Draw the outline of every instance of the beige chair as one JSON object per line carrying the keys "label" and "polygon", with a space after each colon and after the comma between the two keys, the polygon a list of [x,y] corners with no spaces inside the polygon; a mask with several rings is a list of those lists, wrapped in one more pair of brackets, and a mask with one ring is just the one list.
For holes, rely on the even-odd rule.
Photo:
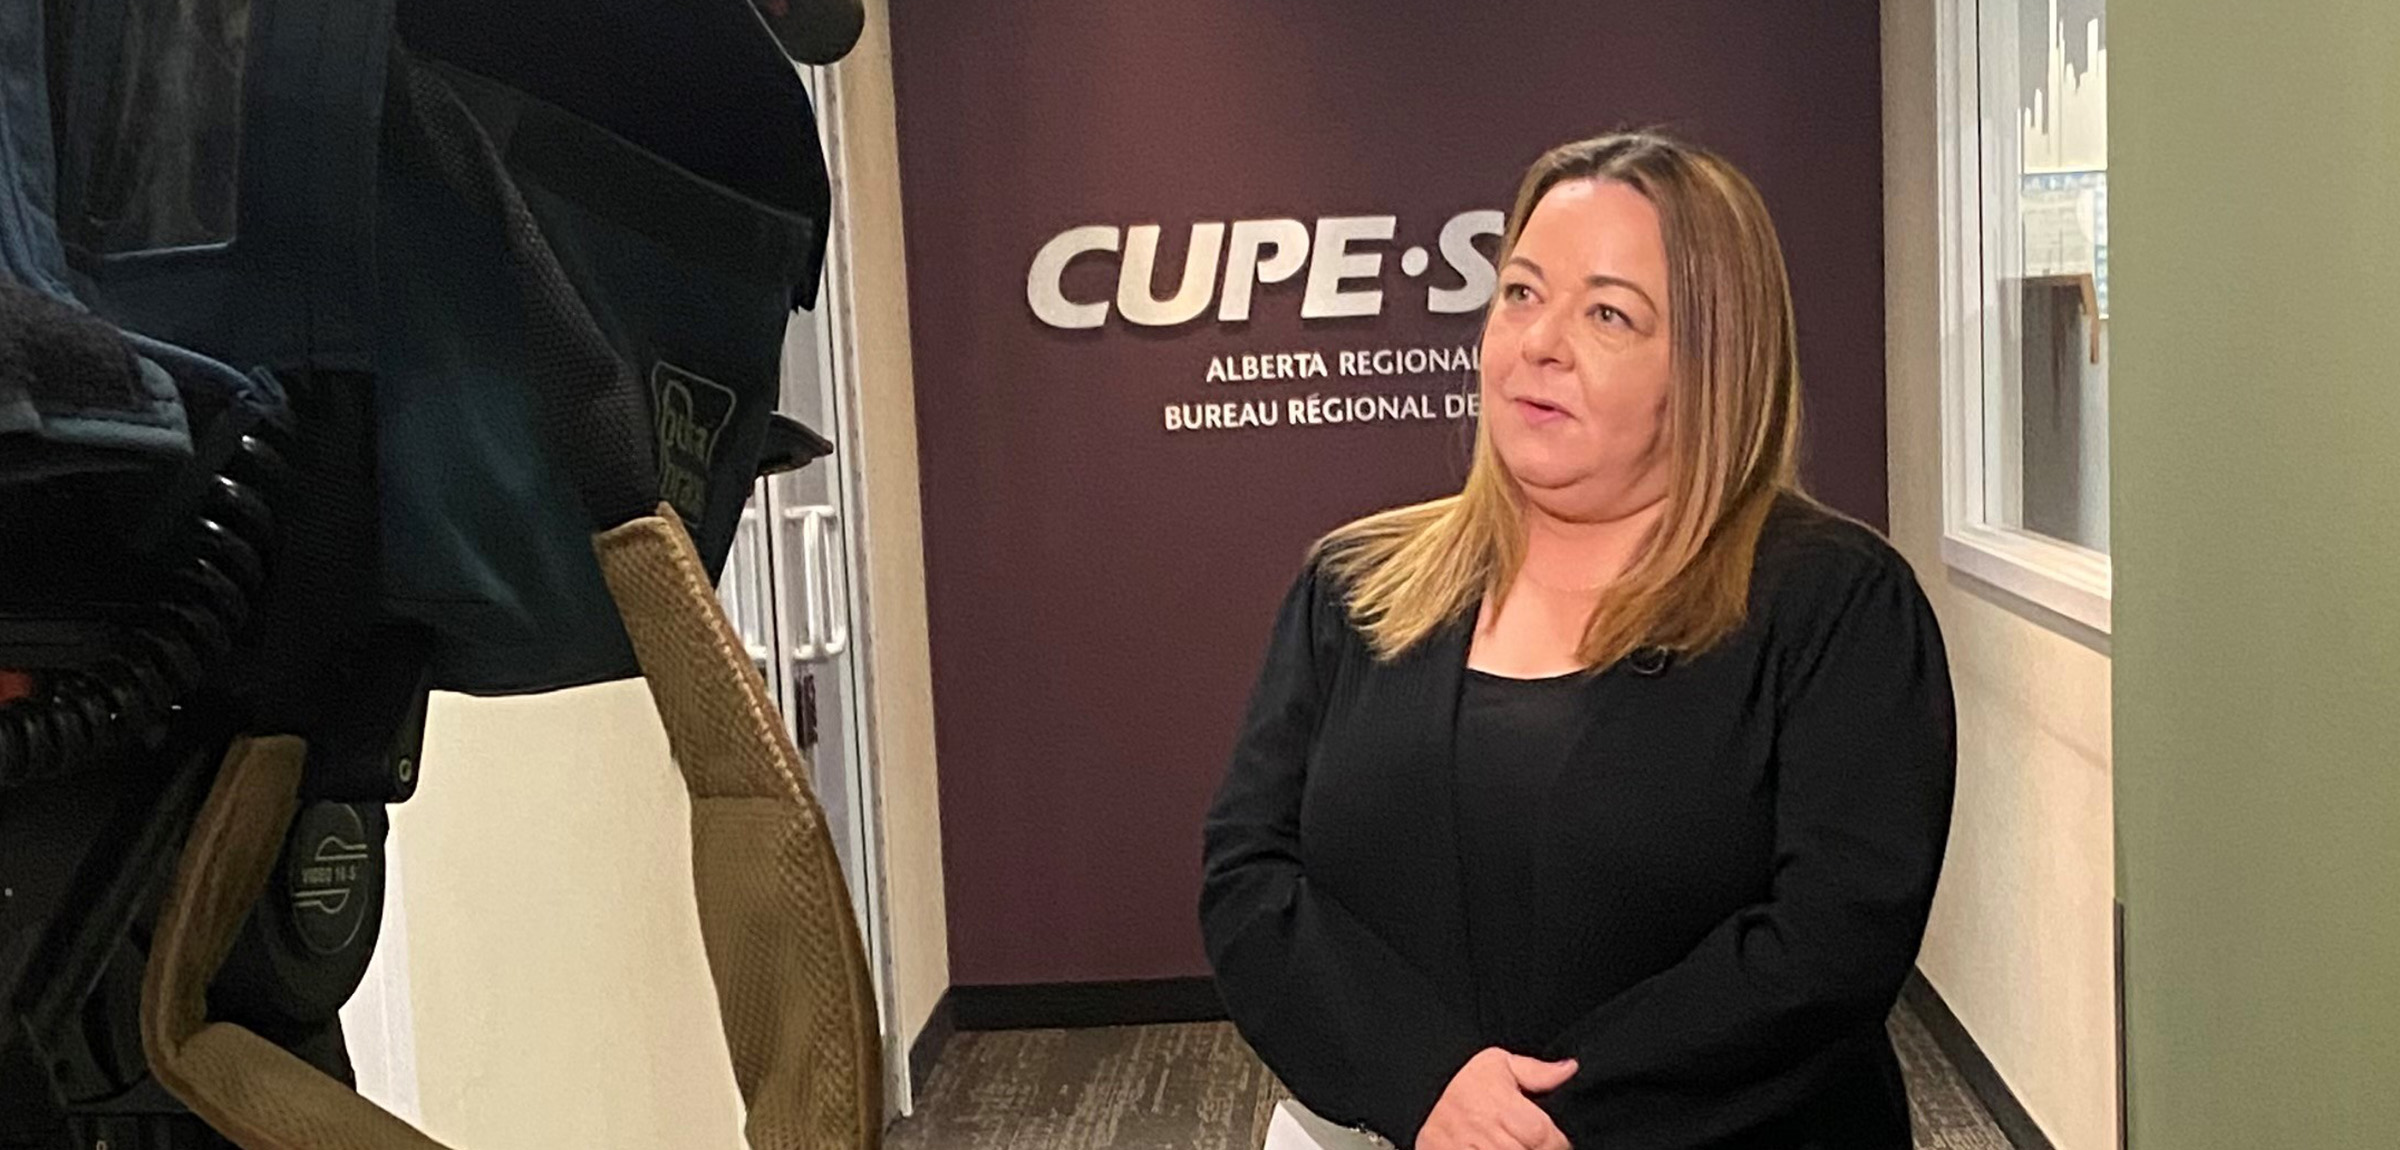
{"label": "beige chair", "polygon": [[[880,1146],[883,1111],[879,1028],[868,968],[842,872],[803,761],[730,627],[687,533],[671,509],[598,535],[594,544],[691,795],[694,875],[702,933],[753,1150],[847,1150]],[[294,737],[262,737],[235,743],[192,830],[163,908],[144,983],[143,1036],[158,1081],[243,1150],[446,1150],[440,1144],[250,1030],[205,1018],[205,991],[271,872],[294,812],[306,747]]]}

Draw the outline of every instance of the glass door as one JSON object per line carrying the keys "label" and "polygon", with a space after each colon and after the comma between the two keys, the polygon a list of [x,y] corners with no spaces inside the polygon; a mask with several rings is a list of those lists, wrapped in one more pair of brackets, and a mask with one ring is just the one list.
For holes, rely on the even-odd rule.
{"label": "glass door", "polygon": [[820,136],[836,188],[826,267],[814,309],[792,315],[785,337],[779,410],[832,442],[833,453],[796,471],[759,481],[744,516],[722,585],[729,613],[805,755],[848,884],[877,991],[887,1066],[886,1097],[903,1108],[911,1093],[903,1039],[897,1039],[870,737],[873,718],[866,688],[871,672],[871,642],[857,622],[865,618],[862,590],[853,575],[863,562],[863,536],[856,512],[862,478],[855,452],[855,389],[845,352],[848,324],[839,145],[827,127],[834,119],[823,68],[804,67],[800,71],[818,110]]}

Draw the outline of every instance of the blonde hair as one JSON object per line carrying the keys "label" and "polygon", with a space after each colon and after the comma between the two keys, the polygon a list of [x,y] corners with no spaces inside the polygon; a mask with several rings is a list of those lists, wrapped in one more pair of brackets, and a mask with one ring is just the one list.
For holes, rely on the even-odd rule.
{"label": "blonde hair", "polygon": [[[1702,651],[1740,627],[1746,611],[1750,576],[1760,530],[1779,495],[1797,492],[1799,381],[1793,309],[1780,244],[1762,199],[1749,180],[1719,156],[1655,133],[1623,133],[1565,144],[1542,155],[1523,178],[1501,242],[1504,262],[1543,195],[1562,182],[1587,179],[1621,182],[1644,195],[1658,211],[1667,259],[1673,381],[1665,423],[1668,489],[1663,516],[1621,577],[1605,590],[1578,649],[1587,666],[1605,667],[1646,646],[1681,652]],[[1315,556],[1343,589],[1350,614],[1379,658],[1395,659],[1463,615],[1485,596],[1500,604],[1522,566],[1526,543],[1522,490],[1478,427],[1470,472],[1459,495],[1368,516],[1321,539]]]}

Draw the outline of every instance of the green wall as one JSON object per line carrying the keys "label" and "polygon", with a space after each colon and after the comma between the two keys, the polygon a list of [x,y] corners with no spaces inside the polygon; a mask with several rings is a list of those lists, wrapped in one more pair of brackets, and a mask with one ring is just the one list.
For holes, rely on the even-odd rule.
{"label": "green wall", "polygon": [[2120,894],[2126,904],[2131,1131],[2134,1150],[2400,1147],[2400,32],[2400,4],[2387,0],[2110,0],[2115,752]]}

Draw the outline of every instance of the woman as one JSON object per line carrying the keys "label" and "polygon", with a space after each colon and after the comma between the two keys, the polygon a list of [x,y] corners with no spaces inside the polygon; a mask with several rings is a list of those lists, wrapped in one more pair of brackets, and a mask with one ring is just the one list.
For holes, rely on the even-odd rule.
{"label": "woman", "polygon": [[1368,517],[1328,536],[1285,601],[1235,757],[1208,816],[1201,922],[1222,996],[1241,1031],[1306,1108],[1421,1150],[1626,1150],[1736,1147],[1906,1150],[1911,1140],[1904,1085],[1883,1024],[1918,950],[1947,837],[1954,771],[1954,714],[1939,628],[1906,563],[1872,532],[1811,502],[1794,487],[1799,391],[1793,316],[1779,244],[1757,191],[1722,158],[1653,134],[1570,143],[1543,156],[1522,181],[1482,344],[1482,413],[1471,472],[1458,496]]}

